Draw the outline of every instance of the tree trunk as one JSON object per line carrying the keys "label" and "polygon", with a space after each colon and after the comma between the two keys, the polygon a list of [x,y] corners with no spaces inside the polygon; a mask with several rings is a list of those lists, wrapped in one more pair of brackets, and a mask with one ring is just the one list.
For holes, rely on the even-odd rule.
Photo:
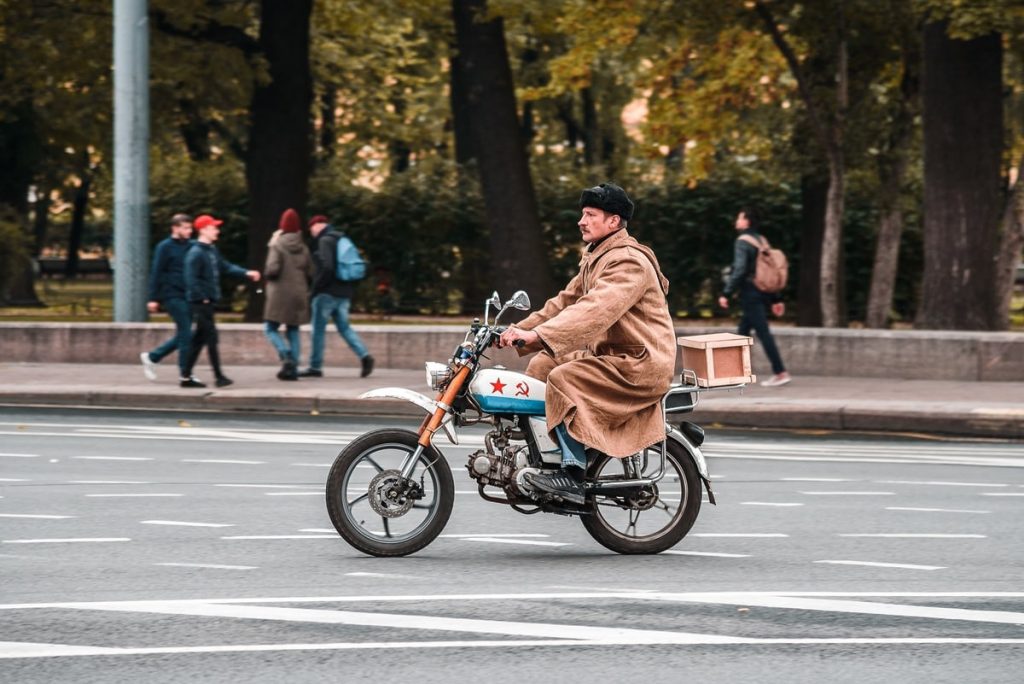
{"label": "tree trunk", "polygon": [[320,160],[327,162],[334,156],[336,147],[336,119],[335,110],[336,106],[337,90],[335,86],[329,84],[324,90],[320,97],[320,129],[319,133],[320,145]]}
{"label": "tree trunk", "polygon": [[918,100],[919,81],[918,74],[919,56],[914,36],[906,36],[906,44],[903,49],[903,74],[900,87],[901,100],[893,121],[887,153],[879,163],[879,203],[881,211],[865,323],[866,328],[882,328],[887,327],[892,306],[898,268],[899,250],[903,227],[903,220],[899,203],[908,164],[909,148],[914,134],[914,119],[919,111]]}
{"label": "tree trunk", "polygon": [[65,279],[72,279],[78,277],[79,265],[79,254],[82,244],[82,239],[85,228],[85,216],[88,203],[92,179],[92,174],[88,170],[83,173],[81,181],[74,194],[73,201],[73,207],[64,273]]}
{"label": "tree trunk", "polygon": [[1000,34],[991,34],[967,41],[949,38],[944,21],[925,25],[922,87],[924,124],[924,268],[921,303],[916,327],[936,329],[995,329],[999,327],[994,312],[997,235],[1000,207],[1000,171],[1003,140],[1002,101],[1002,47]]}
{"label": "tree trunk", "polygon": [[194,162],[208,161],[211,157],[210,135],[212,131],[212,127],[208,119],[203,116],[195,101],[189,98],[179,98],[178,106],[185,120],[179,124],[179,131],[185,144],[190,160]]}
{"label": "tree trunk", "polygon": [[[35,124],[36,118],[31,101],[26,99],[12,105],[5,111],[6,117],[0,119],[0,167],[3,171],[0,175],[0,206],[10,206],[19,221],[23,221],[28,214],[28,192],[42,153],[40,140]],[[9,284],[6,303],[19,306],[44,306],[35,293],[33,264],[31,259],[25,259],[19,275]]]}
{"label": "tree trunk", "polygon": [[800,261],[797,300],[799,304],[797,319],[797,326],[814,327],[821,327],[821,291],[819,286],[821,269],[821,246],[823,241],[825,208],[829,182],[819,174],[805,175],[801,179],[801,218]]}
{"label": "tree trunk", "polygon": [[[311,0],[261,0],[259,46],[268,68],[269,80],[255,82],[250,110],[251,122],[246,167],[250,214],[246,267],[262,270],[267,252],[267,243],[276,226],[281,213],[289,207],[302,213],[306,207],[313,144],[311,115],[312,99],[312,78],[309,59]],[[250,295],[245,320],[253,321],[262,319],[262,297],[254,292]]]}
{"label": "tree trunk", "polygon": [[842,224],[844,205],[845,176],[841,152],[837,151],[833,152],[839,159],[829,159],[829,183],[827,193],[823,236],[822,236],[820,281],[822,322],[823,327],[837,327],[843,323],[841,315],[839,298],[840,292],[840,257],[842,238]]}
{"label": "tree trunk", "polygon": [[1001,242],[997,257],[995,284],[994,310],[992,316],[998,330],[1008,330],[1010,322],[1010,311],[1016,271],[1024,244],[1024,172],[1024,156],[1017,167],[1016,181],[1009,195],[1000,225]]}
{"label": "tree trunk", "polygon": [[465,87],[490,237],[491,253],[491,277],[496,288],[506,298],[516,289],[525,289],[535,301],[542,301],[553,293],[547,255],[544,249],[536,199],[517,115],[514,87],[505,41],[503,23],[500,18],[485,21],[487,0],[452,0],[462,81]]}

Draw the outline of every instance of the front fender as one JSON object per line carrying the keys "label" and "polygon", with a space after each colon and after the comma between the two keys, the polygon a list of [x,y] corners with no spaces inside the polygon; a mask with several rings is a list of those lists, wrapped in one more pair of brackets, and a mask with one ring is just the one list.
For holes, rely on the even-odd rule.
{"label": "front fender", "polygon": [[667,437],[675,442],[685,449],[690,456],[697,468],[700,476],[703,481],[708,493],[709,503],[716,504],[715,498],[710,481],[710,477],[705,458],[699,447],[694,444],[685,434],[673,427],[669,427]]}
{"label": "front fender", "polygon": [[[420,407],[428,414],[433,414],[437,408],[437,402],[418,392],[406,388],[392,387],[373,389],[358,396],[359,399],[397,399],[410,402]],[[451,413],[446,413],[441,425],[452,444],[458,444],[458,437],[453,423]]]}

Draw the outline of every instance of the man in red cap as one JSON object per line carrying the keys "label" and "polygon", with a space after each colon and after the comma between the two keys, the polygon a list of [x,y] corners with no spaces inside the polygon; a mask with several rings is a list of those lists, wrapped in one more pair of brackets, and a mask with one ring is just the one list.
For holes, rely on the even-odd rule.
{"label": "man in red cap", "polygon": [[312,253],[314,265],[314,276],[312,286],[311,352],[309,366],[299,373],[299,377],[322,377],[326,326],[329,319],[334,321],[338,332],[355,354],[361,359],[361,377],[366,377],[373,371],[374,359],[349,321],[349,308],[355,289],[355,282],[339,280],[336,276],[337,246],[342,233],[333,229],[324,215],[318,215],[309,220],[309,226],[314,242]]}
{"label": "man in red cap", "polygon": [[221,296],[220,275],[224,273],[238,277],[246,277],[255,282],[261,280],[259,271],[245,269],[226,260],[213,243],[218,240],[222,221],[206,214],[197,216],[193,224],[198,234],[198,239],[185,257],[185,285],[196,328],[192,340],[188,362],[180,381],[180,386],[187,388],[201,388],[206,386],[191,373],[203,347],[207,346],[208,354],[215,376],[216,387],[226,387],[234,382],[222,373],[219,356],[217,331],[214,317],[215,307]]}

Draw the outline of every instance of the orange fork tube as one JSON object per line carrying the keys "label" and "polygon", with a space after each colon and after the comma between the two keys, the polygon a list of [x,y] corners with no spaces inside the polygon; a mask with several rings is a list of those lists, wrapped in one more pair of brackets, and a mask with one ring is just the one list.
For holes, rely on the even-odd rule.
{"label": "orange fork tube", "polygon": [[[462,366],[443,393],[439,395],[438,402],[450,407],[456,396],[463,386],[470,372],[470,367]],[[438,406],[421,431],[418,444],[424,447],[428,447],[435,431],[439,428],[446,413],[446,408]]]}

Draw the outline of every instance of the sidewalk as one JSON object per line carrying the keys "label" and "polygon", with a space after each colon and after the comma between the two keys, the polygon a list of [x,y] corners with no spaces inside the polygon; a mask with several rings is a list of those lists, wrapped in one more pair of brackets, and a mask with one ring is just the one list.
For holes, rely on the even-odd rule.
{"label": "sidewalk", "polygon": [[[0,363],[0,408],[15,406],[67,406],[174,410],[184,412],[202,410],[288,413],[292,414],[423,417],[423,411],[411,403],[387,400],[362,400],[357,397],[367,390],[389,386],[405,387],[430,396],[422,370],[377,368],[371,376],[361,380],[355,368],[327,367],[323,378],[284,382],[276,379],[277,366],[225,366],[225,371],[236,383],[225,389],[214,388],[208,368],[198,368],[199,377],[211,385],[205,389],[179,389],[176,365],[165,363],[158,366],[158,381],[150,382],[144,378],[141,365],[28,363]],[[702,393],[697,410],[686,419],[708,426],[901,432],[1024,440],[1024,382],[969,382],[809,376],[796,376],[791,384],[776,389],[754,385],[740,391]]]}

